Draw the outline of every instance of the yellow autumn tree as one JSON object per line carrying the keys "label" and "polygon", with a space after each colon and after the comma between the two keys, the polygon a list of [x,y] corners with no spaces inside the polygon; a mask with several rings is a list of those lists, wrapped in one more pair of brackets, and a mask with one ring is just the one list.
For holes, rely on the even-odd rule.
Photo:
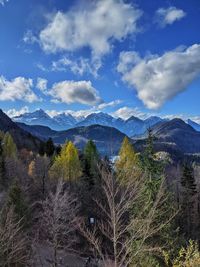
{"label": "yellow autumn tree", "polygon": [[71,141],[68,141],[63,147],[59,156],[56,157],[53,166],[52,166],[49,174],[55,178],[61,179],[67,181],[73,181],[77,179],[81,176],[81,165],[79,159],[78,151]]}
{"label": "yellow autumn tree", "polygon": [[35,160],[32,160],[29,165],[28,168],[28,175],[32,177],[36,176],[35,175],[36,169],[35,163]]}
{"label": "yellow autumn tree", "polygon": [[17,156],[17,148],[15,143],[11,135],[7,132],[4,136],[3,141],[2,139],[3,148],[3,152],[5,157],[11,157],[16,158]]}
{"label": "yellow autumn tree", "polygon": [[115,168],[117,175],[117,177],[121,180],[126,181],[129,179],[134,179],[138,177],[140,173],[139,163],[139,159],[138,155],[134,150],[132,145],[127,137],[125,137],[122,143],[119,153],[119,157],[116,162],[115,164]]}

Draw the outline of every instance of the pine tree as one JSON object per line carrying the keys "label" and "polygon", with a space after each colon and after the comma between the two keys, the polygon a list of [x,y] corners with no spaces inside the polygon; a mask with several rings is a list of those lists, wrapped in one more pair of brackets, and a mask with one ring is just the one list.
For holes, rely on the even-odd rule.
{"label": "pine tree", "polygon": [[4,156],[7,157],[11,157],[16,158],[17,156],[17,149],[16,145],[13,140],[12,136],[7,132],[4,137],[2,141],[3,151]]}
{"label": "pine tree", "polygon": [[44,156],[45,154],[45,143],[43,142],[41,142],[39,148],[39,154],[40,156]]}
{"label": "pine tree", "polygon": [[132,145],[127,137],[125,137],[122,143],[121,148],[119,154],[119,158],[116,162],[115,167],[118,178],[125,181],[131,177],[132,179],[138,177],[140,172],[139,163],[139,159],[138,155],[134,150]]}
{"label": "pine tree", "polygon": [[154,143],[153,145],[154,138],[151,129],[148,129],[148,137],[146,143],[146,147],[143,155],[142,166],[146,173],[147,173],[150,180],[156,177],[160,172],[160,168],[158,161],[155,160]]}
{"label": "pine tree", "polygon": [[141,167],[146,175],[146,190],[145,194],[148,201],[153,202],[157,193],[159,187],[163,179],[164,168],[164,164],[163,162],[159,162],[155,157],[154,144],[154,137],[151,129],[148,129],[148,136],[146,141],[146,145],[141,161]]}
{"label": "pine tree", "polygon": [[195,201],[196,201],[195,197],[197,193],[196,185],[192,166],[186,165],[184,165],[183,169],[183,173],[181,178],[182,192],[182,219],[182,226],[183,230],[188,238],[192,238],[195,237],[194,234],[196,229],[195,228],[195,212],[196,214]]}
{"label": "pine tree", "polygon": [[89,187],[93,186],[97,181],[99,177],[98,165],[99,159],[99,155],[96,146],[92,140],[89,140],[85,147],[84,152],[84,156],[83,154],[84,160],[84,173],[86,176],[88,180]]}
{"label": "pine tree", "polygon": [[46,143],[45,146],[45,152],[48,157],[54,156],[53,155],[55,151],[55,148],[52,138],[49,138]]}
{"label": "pine tree", "polygon": [[25,224],[27,223],[28,213],[28,209],[23,193],[19,184],[18,181],[14,181],[14,182],[11,186],[8,193],[8,197],[7,204],[8,208],[13,207],[18,220],[20,220],[22,219]]}
{"label": "pine tree", "polygon": [[79,192],[80,192],[79,196],[81,204],[81,213],[87,217],[96,217],[95,210],[93,203],[93,199],[97,197],[101,193],[100,188],[101,181],[100,166],[100,157],[97,149],[96,146],[92,140],[89,140],[86,145],[84,149],[82,160],[82,164],[83,174],[80,180],[79,187]]}
{"label": "pine tree", "polygon": [[81,166],[80,164],[78,152],[76,148],[71,141],[67,143],[66,143],[63,147],[60,154],[56,157],[53,165],[50,171],[52,176],[55,178],[62,179],[68,181],[73,181],[77,179],[81,176]]}

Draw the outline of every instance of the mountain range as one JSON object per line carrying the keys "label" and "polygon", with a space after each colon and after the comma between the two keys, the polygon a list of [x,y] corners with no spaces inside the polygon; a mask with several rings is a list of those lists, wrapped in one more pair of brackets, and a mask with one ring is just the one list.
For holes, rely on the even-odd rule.
{"label": "mountain range", "polygon": [[54,130],[59,131],[66,130],[77,127],[86,126],[90,126],[96,124],[104,126],[113,127],[124,133],[129,136],[139,135],[144,133],[148,128],[156,124],[156,123],[166,121],[166,120],[159,117],[153,116],[145,120],[142,120],[138,118],[133,116],[126,120],[119,118],[115,118],[108,114],[102,112],[98,113],[93,113],[84,118],[78,120],[78,119],[74,117],[70,114],[66,114],[64,113],[51,117],[44,111],[41,109],[35,111],[31,113],[25,113],[19,116],[13,117],[13,121],[27,124],[28,125],[39,125],[46,126]]}
{"label": "mountain range", "polygon": [[[13,117],[13,121],[27,124],[28,125],[37,125],[46,126],[56,131],[61,131],[66,130],[77,127],[86,126],[90,126],[96,124],[104,126],[113,127],[117,129],[130,137],[140,136],[145,133],[147,129],[159,123],[169,121],[168,119],[164,119],[157,116],[152,116],[144,120],[133,116],[126,120],[119,118],[115,118],[108,114],[101,112],[97,113],[93,113],[85,117],[79,118],[75,117],[68,113],[68,114],[63,113],[50,117],[46,112],[40,109],[30,113],[25,113],[19,116]],[[195,129],[195,130],[200,131],[200,125],[193,121],[189,119],[185,122]]]}
{"label": "mountain range", "polygon": [[[92,125],[86,125],[87,118],[77,123],[77,126],[68,130],[60,131],[52,130],[49,126],[35,125],[30,125],[20,122],[13,122],[4,112],[0,110],[0,130],[5,131],[3,132],[9,131],[13,137],[19,148],[25,147],[31,150],[37,150],[42,142],[51,137],[56,144],[63,144],[66,140],[70,140],[74,142],[76,146],[80,149],[84,147],[88,140],[92,139],[95,143],[100,153],[106,155],[116,155],[118,152],[122,141],[126,134],[113,127],[96,124],[101,118],[101,123],[107,123],[110,119],[110,124],[112,117],[109,115],[101,116],[102,114],[97,115],[98,120],[94,120],[94,116],[89,116],[88,124],[93,123]],[[136,150],[140,151],[144,149],[146,142],[147,133],[146,127],[151,125],[152,132],[154,137],[155,151],[165,151],[175,155],[193,154],[200,153],[200,132],[194,129],[190,124],[194,126],[192,121],[188,121],[186,122],[180,119],[164,120],[160,120],[156,116],[143,121],[134,117],[132,117],[126,121],[126,126],[129,127],[132,132],[136,132],[134,128],[131,129],[133,120],[136,129],[143,126],[145,122],[145,126],[141,131],[146,131],[138,137],[133,137],[129,139],[135,145]],[[115,119],[119,124],[123,122],[121,119]],[[81,125],[83,122],[84,126]],[[106,121],[102,119],[103,117]]]}
{"label": "mountain range", "polygon": [[60,114],[53,117],[54,118],[51,117],[45,112],[41,109],[40,109],[33,112],[22,114],[11,119],[16,122],[21,122],[30,125],[38,125],[47,126],[54,130],[65,130],[71,128],[73,128],[77,121],[72,115],[68,114]]}
{"label": "mountain range", "polygon": [[[200,132],[197,131],[191,126],[179,118],[176,118],[169,121],[159,123],[155,125],[151,128],[152,134],[154,138],[154,147],[155,151],[164,151],[169,153],[172,157],[177,159],[187,155],[189,158],[192,154],[199,159],[198,155],[200,152]],[[145,147],[146,143],[146,139],[148,134],[147,132],[141,136],[140,135],[140,139],[134,139],[133,137],[133,142],[135,146],[138,151],[142,151]]]}
{"label": "mountain range", "polygon": [[67,131],[57,131],[53,130],[48,127],[44,126],[40,126],[28,125],[21,123],[17,123],[19,127],[26,131],[31,133],[31,134],[36,136],[42,140],[46,141],[48,138],[52,138],[53,142],[56,144],[62,144],[69,140],[73,142],[79,149],[83,149],[86,144],[89,140],[93,140],[96,145],[98,150],[100,154],[109,156],[117,154],[123,140],[126,135],[115,128],[106,126],[98,125],[82,126],[66,130]]}

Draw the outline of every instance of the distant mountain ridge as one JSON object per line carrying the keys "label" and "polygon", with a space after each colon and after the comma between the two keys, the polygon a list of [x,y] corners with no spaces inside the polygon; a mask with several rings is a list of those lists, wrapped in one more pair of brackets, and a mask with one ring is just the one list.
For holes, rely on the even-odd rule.
{"label": "distant mountain ridge", "polygon": [[161,121],[165,121],[167,120],[154,116],[150,117],[146,120],[142,120],[138,118],[133,116],[126,120],[119,118],[115,118],[110,115],[106,113],[101,112],[97,113],[93,113],[84,118],[80,120],[74,117],[70,114],[66,114],[64,113],[51,117],[47,114],[41,109],[31,113],[25,113],[19,116],[14,117],[12,121],[23,123],[30,125],[40,125],[49,127],[53,130],[59,131],[63,130],[67,130],[75,127],[86,126],[90,126],[96,124],[104,126],[114,127],[115,128],[129,136],[138,135],[142,134],[150,127]]}
{"label": "distant mountain ridge", "polygon": [[[24,123],[28,125],[37,125],[46,126],[50,128],[55,131],[64,131],[78,127],[87,127],[93,125],[99,125],[111,127],[116,128],[116,129],[130,137],[139,138],[144,135],[148,128],[151,128],[162,123],[170,121],[169,119],[164,119],[157,116],[152,116],[148,118],[143,120],[132,115],[129,119],[125,120],[120,118],[116,118],[106,113],[101,112],[97,113],[93,113],[89,115],[84,118],[78,119],[70,114],[66,114],[64,113],[51,117],[44,111],[41,109],[30,113],[26,113],[22,115],[13,118],[13,121],[21,123]],[[189,119],[185,122],[197,131],[200,131],[200,125],[193,121]]]}
{"label": "distant mountain ridge", "polygon": [[12,117],[13,121],[18,122],[24,123],[30,125],[40,125],[50,127],[51,129],[58,130],[65,130],[69,128],[73,128],[73,127],[76,123],[76,121],[74,117],[72,115],[68,114],[60,114],[53,117],[53,118],[49,116],[46,112],[41,109],[40,109],[33,112],[27,113],[17,116],[13,118]]}
{"label": "distant mountain ridge", "polygon": [[187,123],[197,131],[200,131],[200,124],[197,123],[189,119],[188,118]]}
{"label": "distant mountain ridge", "polygon": [[39,151],[40,146],[41,144],[41,140],[34,136],[28,131],[26,131],[24,130],[15,123],[0,109],[0,130],[4,132],[9,132],[12,136],[16,144],[19,149],[26,148],[29,150],[38,151]]}
{"label": "distant mountain ridge", "polygon": [[[48,127],[44,126],[34,126],[26,125],[22,123],[18,123],[19,127],[45,141],[50,137],[51,137],[56,144],[63,144],[67,140],[71,140],[76,144],[78,148],[82,149],[84,147],[88,140],[92,139],[96,144],[101,154],[112,155],[117,154],[123,139],[126,135],[115,128],[101,125],[81,126],[71,129],[64,131],[57,131],[53,130]],[[165,151],[170,153],[174,155],[183,155],[186,153],[200,153],[200,132],[197,131],[180,119],[174,119],[170,121],[159,122],[151,128],[154,138],[155,151]],[[137,150],[142,151],[146,145],[147,132],[139,139],[133,138],[133,142]]]}
{"label": "distant mountain ridge", "polygon": [[[196,153],[200,153],[200,132],[197,131],[191,126],[182,120],[177,118],[171,120],[166,122],[162,122],[155,125],[151,128],[153,136],[154,136],[155,140],[155,144],[158,150],[170,152],[171,150],[174,153],[179,151],[181,153],[190,153],[192,154]],[[144,146],[145,142],[145,138],[147,137],[147,133],[145,133],[141,139],[135,141],[136,145],[140,146]]]}
{"label": "distant mountain ridge", "polygon": [[79,149],[83,149],[86,144],[89,140],[93,140],[97,147],[99,152],[104,155],[112,156],[117,154],[120,148],[121,144],[123,140],[126,135],[115,128],[106,126],[99,125],[81,126],[63,131],[57,131],[53,130],[46,126],[28,125],[21,123],[17,123],[19,127],[27,131],[36,136],[42,140],[46,141],[48,138],[52,138],[55,144],[64,144],[68,140],[72,141]]}

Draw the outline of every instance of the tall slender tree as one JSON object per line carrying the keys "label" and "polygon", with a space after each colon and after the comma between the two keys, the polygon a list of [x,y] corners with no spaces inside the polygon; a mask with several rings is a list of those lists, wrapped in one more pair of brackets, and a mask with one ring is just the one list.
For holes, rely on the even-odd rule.
{"label": "tall slender tree", "polygon": [[194,238],[195,236],[195,226],[196,224],[195,219],[195,215],[197,211],[197,205],[196,207],[197,201],[196,197],[197,195],[197,190],[192,166],[186,165],[184,165],[181,179],[182,193],[182,221],[182,228],[184,232],[188,238]]}
{"label": "tall slender tree", "polygon": [[135,176],[136,179],[138,177],[140,172],[139,163],[139,159],[138,155],[134,150],[132,145],[127,137],[125,137],[122,143],[121,148],[119,153],[119,157],[117,161],[116,160],[115,168],[117,175],[120,180],[123,179],[125,183],[131,176],[132,180]]}
{"label": "tall slender tree", "polygon": [[23,192],[20,186],[18,181],[14,181],[9,190],[8,195],[7,204],[8,208],[13,207],[15,213],[19,221],[20,220],[25,224],[27,223],[28,215],[28,207],[25,200]]}
{"label": "tall slender tree", "polygon": [[3,149],[3,153],[5,157],[12,158],[10,157],[16,158],[17,154],[17,148],[15,143],[11,135],[7,132],[4,137],[2,141]]}
{"label": "tall slender tree", "polygon": [[45,146],[45,152],[48,157],[54,156],[53,155],[55,151],[55,148],[52,138],[49,138],[46,143]]}
{"label": "tall slender tree", "polygon": [[50,172],[53,177],[59,179],[67,181],[73,181],[79,178],[82,174],[80,161],[79,158],[78,151],[71,141],[68,141],[63,147],[60,154],[56,157],[53,165],[51,168]]}
{"label": "tall slender tree", "polygon": [[84,152],[84,166],[83,170],[87,180],[89,188],[95,185],[96,182],[97,184],[100,175],[99,174],[98,166],[99,160],[99,155],[96,146],[92,140],[89,140],[85,147]]}
{"label": "tall slender tree", "polygon": [[159,164],[158,161],[155,160],[154,142],[154,138],[152,132],[152,131],[149,127],[148,131],[148,135],[146,143],[146,146],[143,155],[142,162],[142,166],[143,168],[147,173],[150,180],[154,178],[158,175],[160,174]]}

